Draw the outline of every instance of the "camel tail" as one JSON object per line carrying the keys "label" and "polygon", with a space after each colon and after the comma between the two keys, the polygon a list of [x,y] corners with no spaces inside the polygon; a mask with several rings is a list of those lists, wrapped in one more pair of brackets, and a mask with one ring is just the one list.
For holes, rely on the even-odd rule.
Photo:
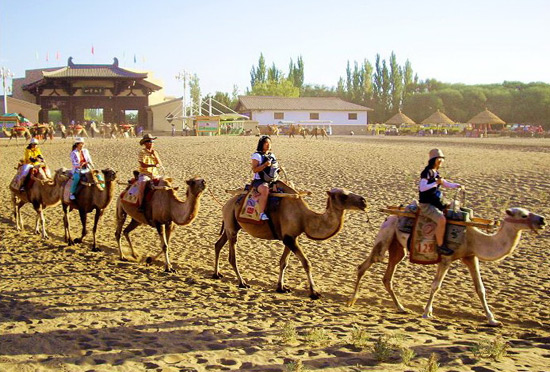
{"label": "camel tail", "polygon": [[222,224],[220,230],[219,235],[222,235],[224,232],[224,221],[222,221]]}

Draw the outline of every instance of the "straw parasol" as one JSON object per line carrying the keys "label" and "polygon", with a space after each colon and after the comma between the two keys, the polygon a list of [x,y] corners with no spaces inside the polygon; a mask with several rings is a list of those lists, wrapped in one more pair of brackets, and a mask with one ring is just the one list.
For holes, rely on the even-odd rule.
{"label": "straw parasol", "polygon": [[468,121],[468,123],[476,125],[492,125],[499,124],[503,125],[506,124],[505,122],[496,115],[487,109],[485,109],[485,110],[476,115]]}
{"label": "straw parasol", "polygon": [[485,110],[479,113],[469,120],[468,119],[468,123],[474,125],[479,125],[484,131],[486,137],[487,133],[487,129],[491,129],[491,125],[497,125],[495,124],[505,125],[506,123],[496,115],[490,111],[486,108]]}
{"label": "straw parasol", "polygon": [[422,121],[421,124],[434,124],[438,125],[447,124],[454,124],[454,121],[452,120],[438,109],[438,110],[431,115],[427,118]]}
{"label": "straw parasol", "polygon": [[393,125],[408,124],[416,124],[414,121],[404,114],[403,114],[400,109],[399,112],[386,121],[385,124]]}

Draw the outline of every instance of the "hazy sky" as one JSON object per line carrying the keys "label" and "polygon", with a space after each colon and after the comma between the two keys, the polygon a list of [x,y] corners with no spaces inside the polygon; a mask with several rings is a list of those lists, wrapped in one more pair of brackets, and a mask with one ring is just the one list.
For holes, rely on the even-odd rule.
{"label": "hazy sky", "polygon": [[0,5],[0,65],[8,68],[21,78],[25,70],[46,67],[67,66],[67,57],[72,56],[75,64],[111,64],[113,57],[118,57],[121,67],[152,71],[163,83],[167,95],[182,96],[182,84],[174,78],[182,69],[199,76],[202,95],[218,91],[231,92],[235,83],[242,95],[250,84],[250,71],[262,52],[269,66],[273,63],[286,74],[290,60],[301,55],[305,64],[305,83],[335,86],[340,76],[345,76],[346,61],[374,61],[377,53],[387,60],[392,50],[402,65],[408,58],[420,79],[433,78],[448,83],[500,83],[506,80],[527,82],[538,81],[550,83],[550,0],[467,0],[455,1],[437,0],[395,1],[347,0],[282,0],[269,2],[258,0],[209,1],[163,0],[154,1],[104,0],[83,1],[75,0],[1,0]]}

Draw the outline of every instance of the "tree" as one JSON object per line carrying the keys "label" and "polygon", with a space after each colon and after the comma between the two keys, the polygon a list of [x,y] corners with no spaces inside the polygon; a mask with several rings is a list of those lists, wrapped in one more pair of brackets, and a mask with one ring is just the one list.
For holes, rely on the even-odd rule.
{"label": "tree", "polygon": [[251,95],[266,96],[299,97],[300,93],[299,88],[294,86],[289,80],[285,79],[281,79],[280,81],[269,80],[263,83],[256,83],[251,92],[250,93]]}
{"label": "tree", "polygon": [[265,61],[263,54],[261,52],[258,63],[258,67],[256,67],[252,66],[251,73],[251,88],[253,88],[256,83],[262,83],[266,81],[266,75],[267,71]]}
{"label": "tree", "polygon": [[392,114],[397,113],[401,107],[402,100],[403,94],[403,73],[401,67],[397,63],[396,57],[394,52],[392,51],[390,58],[390,73],[389,77],[390,89],[390,104],[388,108]]}
{"label": "tree", "polygon": [[200,100],[201,94],[200,89],[199,80],[198,76],[195,74],[193,74],[190,79],[189,85],[190,87],[190,91],[192,111],[194,111],[194,109],[199,107],[201,99]]}

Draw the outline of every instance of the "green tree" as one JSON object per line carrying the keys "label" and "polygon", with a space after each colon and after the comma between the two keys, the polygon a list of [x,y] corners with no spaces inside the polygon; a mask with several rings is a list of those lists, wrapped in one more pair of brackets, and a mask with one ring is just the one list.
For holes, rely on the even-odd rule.
{"label": "green tree", "polygon": [[403,73],[401,67],[398,65],[395,53],[392,51],[390,58],[390,72],[389,76],[390,88],[390,103],[388,108],[391,114],[397,113],[401,107],[403,95]]}
{"label": "green tree", "polygon": [[194,111],[199,107],[201,99],[201,93],[199,81],[199,77],[195,74],[193,74],[190,78],[189,84],[190,88],[190,97],[192,105],[192,110]]}
{"label": "green tree", "polygon": [[253,88],[256,83],[262,83],[266,81],[266,77],[267,71],[265,61],[263,54],[264,53],[261,53],[259,58],[258,65],[257,67],[253,66],[250,73],[251,77],[251,88]]}
{"label": "green tree", "polygon": [[299,88],[294,86],[291,82],[286,79],[282,79],[279,81],[269,80],[263,83],[256,83],[251,92],[250,93],[251,95],[266,96],[299,97],[300,93]]}

